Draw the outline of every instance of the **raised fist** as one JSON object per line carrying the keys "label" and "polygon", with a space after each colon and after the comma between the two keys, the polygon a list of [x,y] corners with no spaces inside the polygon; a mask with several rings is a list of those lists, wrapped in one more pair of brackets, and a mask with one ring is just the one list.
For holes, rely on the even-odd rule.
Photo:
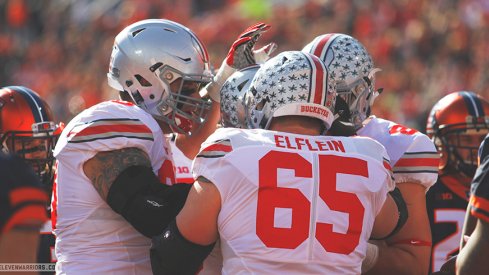
{"label": "raised fist", "polygon": [[272,42],[257,50],[254,49],[255,44],[263,32],[267,31],[270,27],[270,25],[263,23],[258,23],[249,27],[245,31],[241,33],[237,39],[232,45],[227,55],[212,82],[205,87],[205,92],[209,95],[211,99],[217,102],[220,102],[220,90],[225,81],[235,72],[246,67],[256,64],[262,64],[270,58],[271,53],[277,49],[277,45]]}

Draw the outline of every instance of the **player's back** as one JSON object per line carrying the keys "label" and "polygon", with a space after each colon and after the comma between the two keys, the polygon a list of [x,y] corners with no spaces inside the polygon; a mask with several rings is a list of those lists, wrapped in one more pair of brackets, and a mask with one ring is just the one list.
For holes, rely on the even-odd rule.
{"label": "player's back", "polygon": [[82,273],[113,274],[117,273],[136,274],[151,274],[149,259],[150,240],[138,232],[120,215],[114,212],[100,196],[83,171],[83,164],[99,152],[134,147],[141,149],[149,156],[155,174],[160,168],[165,158],[164,137],[156,121],[148,114],[141,109],[127,102],[112,101],[98,104],[86,110],[73,119],[64,130],[55,149],[55,156],[57,160],[57,172],[53,188],[52,215],[54,231],[56,236],[56,255],[58,259],[56,268],[58,273]]}
{"label": "player's back", "polygon": [[201,151],[194,161],[194,176],[204,176],[216,185],[220,193],[222,203],[218,221],[224,263],[223,274],[255,273],[260,274],[275,274],[281,271],[290,274],[359,274],[361,264],[366,252],[366,246],[373,227],[373,223],[385,200],[388,192],[393,189],[387,156],[382,145],[372,139],[359,137],[351,138],[340,137],[308,136],[261,130],[218,129],[203,145]]}

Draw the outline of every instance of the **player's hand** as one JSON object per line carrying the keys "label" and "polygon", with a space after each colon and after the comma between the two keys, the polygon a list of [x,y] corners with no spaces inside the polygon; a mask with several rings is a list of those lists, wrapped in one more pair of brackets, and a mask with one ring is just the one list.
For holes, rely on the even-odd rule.
{"label": "player's hand", "polygon": [[263,23],[258,23],[254,25],[247,28],[244,32],[240,34],[238,38],[232,45],[225,60],[226,64],[231,67],[237,70],[256,64],[258,62],[264,62],[269,59],[270,55],[278,46],[273,42],[256,51],[254,49],[255,45],[262,33],[267,31],[271,26],[267,24]]}
{"label": "player's hand", "polygon": [[258,23],[244,30],[232,45],[227,55],[212,82],[206,86],[204,94],[207,93],[213,101],[220,102],[220,90],[225,81],[236,71],[258,63],[263,63],[270,58],[270,55],[277,49],[277,45],[272,42],[257,50],[253,50],[255,45],[262,33],[270,29],[270,25],[263,23]]}

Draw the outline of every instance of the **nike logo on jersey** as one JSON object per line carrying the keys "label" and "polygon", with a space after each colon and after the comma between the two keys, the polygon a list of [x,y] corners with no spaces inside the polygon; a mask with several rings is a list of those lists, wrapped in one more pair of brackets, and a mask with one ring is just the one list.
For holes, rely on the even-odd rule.
{"label": "nike logo on jersey", "polygon": [[159,207],[164,206],[154,201],[148,200],[146,201],[156,207]]}

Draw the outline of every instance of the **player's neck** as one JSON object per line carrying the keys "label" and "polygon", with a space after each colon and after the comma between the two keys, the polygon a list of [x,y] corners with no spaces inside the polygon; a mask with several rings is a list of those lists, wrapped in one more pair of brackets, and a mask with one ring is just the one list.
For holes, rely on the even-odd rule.
{"label": "player's neck", "polygon": [[167,123],[164,122],[159,120],[156,120],[157,122],[164,134],[169,134],[173,133],[173,132]]}

